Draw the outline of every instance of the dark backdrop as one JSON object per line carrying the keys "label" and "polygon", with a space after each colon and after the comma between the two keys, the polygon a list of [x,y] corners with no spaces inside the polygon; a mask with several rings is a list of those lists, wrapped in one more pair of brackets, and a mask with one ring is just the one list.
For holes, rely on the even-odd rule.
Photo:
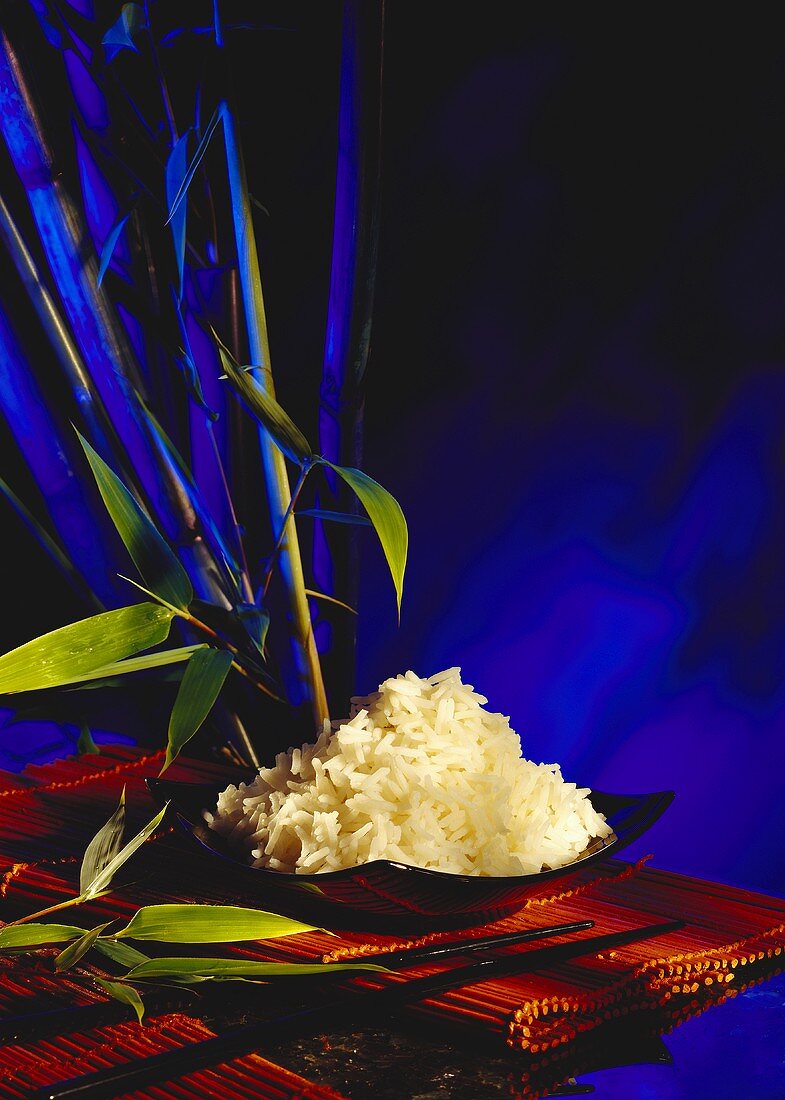
{"label": "dark backdrop", "polygon": [[[507,4],[469,5],[389,0],[385,66],[383,194],[378,289],[367,389],[365,469],[396,493],[410,519],[411,553],[400,629],[396,626],[391,585],[372,537],[363,547],[358,690],[409,667],[424,675],[453,664],[514,722],[528,756],[561,761],[568,779],[613,791],[677,790],[675,805],[638,850],[653,850],[662,865],[781,892],[783,888],[783,690],[785,589],[783,585],[785,225],[785,50],[775,29],[750,19],[607,5],[540,12]],[[333,169],[338,4],[237,5],[238,18],[291,17],[293,35],[250,34],[236,45],[238,83],[252,190],[271,212],[260,229],[279,391],[305,428],[313,429],[326,309]],[[13,578],[41,566],[24,617],[6,616],[4,648],[75,613],[28,543],[9,527],[5,571]],[[56,87],[55,63],[37,74]]]}
{"label": "dark backdrop", "polygon": [[525,754],[562,763],[568,778],[614,792],[676,788],[675,805],[640,847],[666,866],[783,891],[785,621],[783,483],[785,400],[785,55],[780,38],[758,22],[706,13],[606,6],[526,15],[516,31],[510,5],[416,5],[391,1],[387,43],[384,191],[380,281],[368,399],[367,468],[397,492],[410,517],[412,548],[401,629],[395,629],[382,570],[369,564],[364,579],[359,682],[365,687],[402,668],[428,673],[455,663],[521,733]]}

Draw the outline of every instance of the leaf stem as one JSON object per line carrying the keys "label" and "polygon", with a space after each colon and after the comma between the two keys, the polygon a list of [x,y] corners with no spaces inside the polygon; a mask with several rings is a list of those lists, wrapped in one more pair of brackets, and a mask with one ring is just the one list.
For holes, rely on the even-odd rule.
{"label": "leaf stem", "polygon": [[19,918],[6,924],[5,927],[15,926],[34,921],[43,916],[71,907],[81,904],[86,900],[81,894],[43,909],[39,911]]}
{"label": "leaf stem", "polygon": [[[195,628],[206,634],[227,650],[237,657],[241,656],[238,649],[230,642],[221,636],[214,630],[189,612],[178,612],[178,615]],[[236,660],[232,660],[232,667],[249,681],[259,690],[277,702],[286,702],[255,677]]]}

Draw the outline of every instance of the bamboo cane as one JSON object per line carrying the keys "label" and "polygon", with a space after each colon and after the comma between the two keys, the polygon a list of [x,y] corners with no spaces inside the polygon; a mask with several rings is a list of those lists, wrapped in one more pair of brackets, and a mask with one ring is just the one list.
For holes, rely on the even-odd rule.
{"label": "bamboo cane", "polygon": [[[321,453],[337,464],[362,467],[362,382],[369,355],[378,244],[382,100],[384,0],[344,0],[338,119],[338,148],[331,275],[322,379],[320,390],[319,435]],[[322,540],[314,544],[313,565],[317,586],[357,606],[358,555],[356,529],[344,528],[336,532],[329,551]],[[330,683],[341,698],[348,698],[354,690],[356,619],[346,615],[333,624],[333,643],[330,655]],[[339,507],[350,496],[332,471],[326,470],[327,481]]]}
{"label": "bamboo cane", "polygon": [[[291,499],[291,492],[284,457],[265,429],[260,427],[259,438],[264,468],[269,509],[274,532],[284,531],[279,553],[279,567],[287,589],[293,632],[293,646],[299,685],[303,696],[310,704],[316,725],[321,725],[329,716],[321,668],[312,628],[294,515],[285,520]],[[238,268],[251,360],[257,382],[274,396],[268,335],[260,271],[244,165],[234,114],[229,103],[225,100],[221,105],[227,165],[238,261]]]}
{"label": "bamboo cane", "polygon": [[224,591],[214,578],[225,573],[223,563],[215,559],[204,540],[192,496],[164,444],[152,430],[131,380],[137,373],[131,350],[119,331],[119,325],[104,294],[97,284],[95,259],[86,260],[83,254],[84,235],[77,209],[53,171],[52,162],[22,69],[5,32],[0,37],[0,128],[22,184],[78,350],[130,460],[123,454],[114,456],[126,473],[132,473],[169,537],[179,544],[198,593],[229,606]]}

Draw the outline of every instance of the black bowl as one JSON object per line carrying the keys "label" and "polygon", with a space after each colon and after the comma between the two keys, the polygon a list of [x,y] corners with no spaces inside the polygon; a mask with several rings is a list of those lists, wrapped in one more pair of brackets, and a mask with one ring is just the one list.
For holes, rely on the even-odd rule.
{"label": "black bowl", "polygon": [[182,829],[209,855],[223,862],[224,870],[235,870],[242,878],[243,892],[260,893],[260,900],[270,905],[271,894],[290,901],[300,899],[311,913],[331,909],[334,927],[336,914],[361,916],[366,925],[387,921],[457,927],[496,918],[520,908],[528,899],[567,888],[572,879],[600,860],[616,855],[653,825],[672,802],[675,793],[668,791],[642,795],[618,795],[595,791],[589,796],[595,809],[605,815],[614,832],[607,839],[595,841],[577,860],[565,867],[514,877],[480,877],[457,875],[381,859],[339,871],[297,875],[253,867],[239,859],[222,836],[207,827],[202,816],[204,809],[213,809],[226,782],[198,784],[148,778],[147,785],[158,803],[170,802]]}

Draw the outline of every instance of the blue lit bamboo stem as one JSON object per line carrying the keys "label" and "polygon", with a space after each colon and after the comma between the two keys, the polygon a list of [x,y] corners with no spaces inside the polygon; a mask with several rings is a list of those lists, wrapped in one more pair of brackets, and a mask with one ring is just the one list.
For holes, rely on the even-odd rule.
{"label": "blue lit bamboo stem", "polygon": [[[265,429],[260,428],[260,442],[273,532],[284,532],[278,558],[280,571],[287,588],[293,631],[295,661],[303,696],[309,701],[316,723],[320,724],[329,716],[321,668],[313,634],[294,517],[285,518],[292,497],[284,457]],[[225,102],[221,105],[240,282],[251,360],[256,381],[274,396],[263,293],[244,165],[234,116],[229,104]]]}
{"label": "blue lit bamboo stem", "polygon": [[96,389],[132,461],[122,464],[135,473],[154,512],[171,539],[177,543],[198,594],[229,604],[214,576],[225,572],[205,544],[190,492],[165,448],[150,430],[139,398],[129,378],[136,374],[132,354],[118,333],[118,326],[102,290],[96,286],[96,257],[84,258],[84,236],[76,208],[53,173],[51,160],[20,66],[5,33],[0,34],[0,127],[16,170],[24,186],[40,238],[83,363],[87,365]]}
{"label": "blue lit bamboo stem", "polygon": [[[338,118],[338,147],[331,274],[319,412],[319,451],[333,462],[360,468],[362,447],[362,382],[369,354],[378,240],[384,14],[384,0],[344,0]],[[358,568],[356,532],[347,527],[335,532],[330,551],[323,540],[315,541],[313,557],[314,576],[318,587],[356,605]],[[329,681],[339,697],[348,697],[354,691],[355,617],[346,616],[334,622]],[[325,475],[339,509],[348,498],[346,488],[328,468]]]}
{"label": "blue lit bamboo stem", "polygon": [[61,436],[60,427],[52,416],[8,320],[0,306],[0,409],[44,499],[51,521],[58,538],[87,587],[94,592],[100,604],[110,605],[116,602],[119,583],[102,541],[96,537],[95,528],[84,519],[91,513],[91,504],[67,457],[69,450]]}
{"label": "blue lit bamboo stem", "polygon": [[83,419],[99,449],[119,461],[122,451],[105,409],[81,358],[80,354],[56,304],[44,282],[28,247],[4,200],[0,194],[0,235],[15,266],[43,328],[68,380]]}

